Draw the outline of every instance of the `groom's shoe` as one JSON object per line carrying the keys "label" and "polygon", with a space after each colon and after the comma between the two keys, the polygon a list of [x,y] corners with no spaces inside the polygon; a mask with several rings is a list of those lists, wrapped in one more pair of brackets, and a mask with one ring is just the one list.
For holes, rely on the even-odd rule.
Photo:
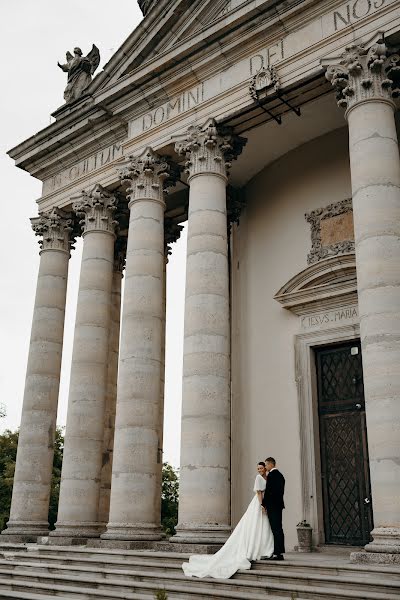
{"label": "groom's shoe", "polygon": [[283,561],[284,559],[283,555],[281,554],[279,555],[274,555],[272,558],[272,560],[279,561]]}

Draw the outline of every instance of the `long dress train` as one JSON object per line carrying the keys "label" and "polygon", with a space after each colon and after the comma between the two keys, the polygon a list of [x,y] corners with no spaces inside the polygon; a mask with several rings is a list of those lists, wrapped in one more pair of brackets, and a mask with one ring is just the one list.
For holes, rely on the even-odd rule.
{"label": "long dress train", "polygon": [[257,474],[254,487],[255,494],[242,518],[222,548],[215,555],[194,555],[190,557],[189,562],[183,563],[182,567],[185,575],[199,577],[210,577],[224,579],[230,578],[238,569],[250,569],[251,561],[259,559],[263,556],[272,556],[274,547],[274,539],[267,515],[262,511],[256,492],[265,490],[266,482],[262,476]]}

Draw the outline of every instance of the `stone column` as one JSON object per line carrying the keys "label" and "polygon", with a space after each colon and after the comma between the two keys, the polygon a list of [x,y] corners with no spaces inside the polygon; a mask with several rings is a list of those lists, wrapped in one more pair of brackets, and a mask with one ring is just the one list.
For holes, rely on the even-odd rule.
{"label": "stone column", "polygon": [[117,200],[98,184],[89,195],[84,194],[74,205],[74,210],[81,216],[84,242],[77,308],[71,372],[69,398],[58,515],[55,532],[50,532],[54,543],[67,543],[76,538],[97,537],[101,530],[98,514],[104,430],[104,418],[107,393],[110,326],[113,275],[115,228],[116,222],[113,218]]}
{"label": "stone column", "polygon": [[355,234],[356,257],[367,423],[374,521],[373,542],[366,546],[366,550],[374,554],[378,561],[400,559],[400,292],[400,162],[394,115],[393,95],[399,95],[400,61],[398,54],[388,57],[388,50],[382,42],[368,49],[360,45],[351,45],[343,54],[341,64],[328,67],[327,77],[336,88],[338,104],[346,108],[349,131],[349,143]]}
{"label": "stone column", "polygon": [[110,509],[110,519],[106,533],[101,536],[105,540],[156,540],[161,538],[159,502],[161,461],[160,454],[162,435],[160,420],[161,396],[164,303],[164,187],[171,182],[169,178],[171,171],[169,165],[149,148],[139,157],[133,158],[122,176],[128,183],[130,216],[126,264],[117,399]]}
{"label": "stone column", "polygon": [[186,165],[190,187],[188,231],[184,339],[182,426],[181,453],[179,520],[175,542],[220,543],[225,541],[230,532],[230,341],[226,195],[227,171],[231,160],[241,152],[245,140],[217,130],[215,121],[211,121],[203,128],[191,126],[188,137],[176,144],[176,151],[187,156]]}
{"label": "stone column", "polygon": [[121,305],[121,288],[123,268],[125,264],[126,246],[126,242],[125,238],[119,238],[116,243],[114,259],[114,265],[112,287],[111,314],[107,379],[107,393],[105,409],[103,449],[99,505],[99,522],[103,524],[103,529],[105,529],[109,519],[109,512],[112,470],[113,450],[116,407],[117,389],[118,362],[120,327]]}
{"label": "stone column", "polygon": [[30,220],[36,235],[42,236],[39,269],[33,318],[20,429],[10,516],[6,529],[1,533],[14,536],[10,541],[36,541],[37,536],[48,535],[48,514],[51,484],[56,422],[62,351],[68,268],[71,242],[72,222],[68,215],[61,210],[55,209]]}

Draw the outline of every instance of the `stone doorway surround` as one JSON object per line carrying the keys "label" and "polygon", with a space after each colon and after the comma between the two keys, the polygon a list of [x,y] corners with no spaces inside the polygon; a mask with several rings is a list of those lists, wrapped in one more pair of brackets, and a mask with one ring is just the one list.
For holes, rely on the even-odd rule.
{"label": "stone doorway surround", "polygon": [[306,519],[313,528],[313,545],[318,546],[325,543],[322,497],[317,387],[314,348],[359,339],[360,335],[357,296],[357,287],[355,257],[353,253],[328,257],[312,264],[296,275],[279,290],[275,297],[284,307],[299,316],[299,332],[294,337],[295,375],[298,399],[300,446],[302,519]]}

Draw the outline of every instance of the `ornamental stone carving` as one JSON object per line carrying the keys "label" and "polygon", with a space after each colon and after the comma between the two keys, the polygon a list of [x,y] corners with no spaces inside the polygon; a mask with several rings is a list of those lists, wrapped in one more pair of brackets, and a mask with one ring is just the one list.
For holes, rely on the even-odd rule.
{"label": "ornamental stone carving", "polygon": [[114,254],[114,258],[113,271],[123,274],[122,273],[125,267],[126,260],[127,244],[127,236],[120,236],[115,240]]}
{"label": "ornamental stone carving", "polygon": [[84,235],[89,232],[100,231],[114,234],[118,223],[113,217],[117,208],[117,198],[101,186],[98,183],[89,194],[83,192],[80,196],[73,204],[73,209],[80,218],[80,224]]}
{"label": "ornamental stone carving", "polygon": [[[352,199],[348,198],[339,202],[331,204],[324,208],[320,208],[305,214],[305,218],[311,226],[311,235],[312,247],[306,261],[310,265],[326,258],[343,254],[354,253],[355,249],[354,235],[353,231],[349,232],[347,227],[342,236],[338,234],[339,239],[333,243],[324,243],[322,236],[322,225],[324,221],[332,220],[340,215],[344,215],[348,213],[352,213]],[[350,227],[352,229],[352,221]]]}
{"label": "ornamental stone carving", "polygon": [[33,230],[36,236],[43,236],[39,243],[41,252],[47,250],[57,250],[69,253],[74,244],[73,231],[73,220],[69,214],[62,210],[54,207],[51,211],[42,213],[37,217],[30,219]]}
{"label": "ornamental stone carving", "polygon": [[136,200],[148,199],[160,202],[164,204],[164,193],[170,187],[174,185],[179,177],[180,171],[178,167],[166,158],[157,155],[149,146],[139,157],[129,156],[129,162],[119,172],[119,176],[122,182],[128,183],[127,193],[129,206]]}
{"label": "ornamental stone carving", "polygon": [[174,220],[170,218],[166,218],[164,222],[164,234],[165,256],[168,261],[168,257],[172,252],[171,245],[177,241],[180,237],[181,233],[183,229],[183,225],[177,224]]}
{"label": "ornamental stone carving", "polygon": [[274,66],[273,65],[266,67],[264,67],[258,71],[251,81],[249,89],[252,99],[256,102],[258,102],[260,94],[267,91],[267,90],[272,89],[276,92],[278,92],[281,86],[280,80],[277,72]]}
{"label": "ornamental stone carving", "polygon": [[233,134],[232,130],[229,128],[218,127],[215,120],[211,118],[204,127],[196,126],[190,126],[187,136],[177,141],[175,145],[176,152],[181,155],[186,156],[185,171],[190,178],[201,173],[214,173],[226,178],[232,161],[238,157],[246,143],[246,139]]}
{"label": "ornamental stone carving", "polygon": [[326,77],[336,90],[336,97],[338,105],[348,110],[358,102],[373,99],[379,99],[391,101],[392,97],[398,97],[400,93],[400,56],[383,43],[376,43],[368,49],[361,44],[353,44],[346,47],[339,64],[331,65],[327,68]]}

